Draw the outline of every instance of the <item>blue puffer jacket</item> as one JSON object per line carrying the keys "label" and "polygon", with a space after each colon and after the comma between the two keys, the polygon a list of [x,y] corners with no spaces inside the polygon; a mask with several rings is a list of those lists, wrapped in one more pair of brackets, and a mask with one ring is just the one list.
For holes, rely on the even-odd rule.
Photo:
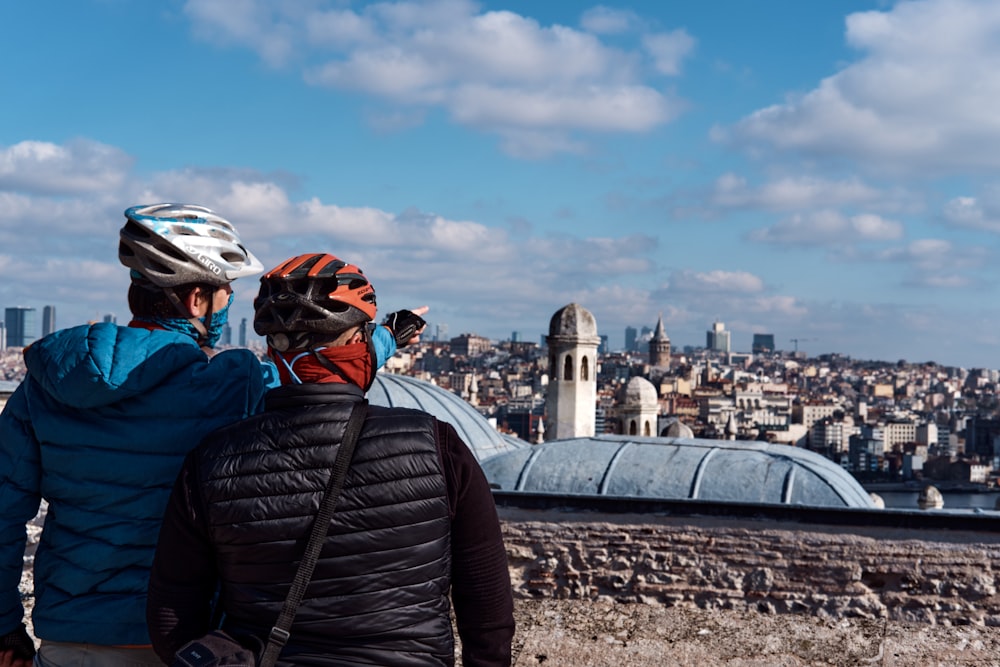
{"label": "blue puffer jacket", "polygon": [[176,333],[98,324],[59,331],[35,343],[24,352],[29,376],[13,394],[0,417],[0,636],[22,622],[23,610],[18,592],[25,541],[25,525],[37,512],[42,497],[49,501],[48,511],[34,569],[35,605],[33,616],[35,634],[43,639],[109,645],[141,645],[149,643],[145,622],[146,590],[150,565],[167,499],[185,455],[210,431],[259,411],[265,391],[276,383],[276,369],[246,350],[227,350],[209,359],[190,337]]}

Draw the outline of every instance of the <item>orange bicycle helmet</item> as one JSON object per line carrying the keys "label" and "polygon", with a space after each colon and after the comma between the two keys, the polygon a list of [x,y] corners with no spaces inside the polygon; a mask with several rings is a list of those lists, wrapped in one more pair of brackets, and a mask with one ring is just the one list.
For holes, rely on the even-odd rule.
{"label": "orange bicycle helmet", "polygon": [[317,338],[331,338],[351,328],[372,321],[376,314],[376,297],[374,289],[359,267],[347,263],[332,255],[323,253],[309,253],[290,258],[261,277],[260,291],[254,302],[255,313],[254,330],[268,339],[268,344],[280,351],[310,347]]}

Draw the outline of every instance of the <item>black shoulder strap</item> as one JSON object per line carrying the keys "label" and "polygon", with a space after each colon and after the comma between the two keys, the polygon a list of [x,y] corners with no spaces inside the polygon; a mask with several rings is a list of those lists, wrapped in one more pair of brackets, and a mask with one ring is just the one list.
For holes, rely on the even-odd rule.
{"label": "black shoulder strap", "polygon": [[329,525],[349,467],[355,446],[364,423],[367,411],[367,400],[363,400],[354,406],[345,430],[345,434],[334,463],[330,479],[313,525],[307,545],[294,580],[275,625],[272,629],[263,655],[258,663],[259,667],[273,667],[281,651],[289,637],[289,631],[310,580],[324,541],[329,529]]}

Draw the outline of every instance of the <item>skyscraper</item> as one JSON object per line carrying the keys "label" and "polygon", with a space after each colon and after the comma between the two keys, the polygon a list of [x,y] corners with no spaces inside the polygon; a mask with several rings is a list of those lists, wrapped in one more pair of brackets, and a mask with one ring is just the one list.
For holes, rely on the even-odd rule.
{"label": "skyscraper", "polygon": [[103,316],[103,322],[106,323],[116,324],[117,320],[116,315],[112,313],[108,313]]}
{"label": "skyscraper", "polygon": [[7,307],[5,311],[5,324],[7,335],[7,343],[9,347],[25,347],[34,341],[37,337],[36,317],[34,308],[18,307]]}
{"label": "skyscraper", "polygon": [[725,330],[724,323],[716,321],[712,324],[712,329],[706,332],[706,348],[709,350],[727,353],[731,351],[731,332]]}
{"label": "skyscraper", "polygon": [[239,329],[239,346],[245,348],[247,345],[247,319],[242,317]]}
{"label": "skyscraper", "polygon": [[758,333],[753,335],[752,348],[753,354],[773,353],[775,349],[774,336],[773,334]]}
{"label": "skyscraper", "polygon": [[56,310],[54,305],[47,305],[43,308],[42,331],[42,337],[46,336],[52,333],[56,330]]}
{"label": "skyscraper", "polygon": [[635,351],[638,332],[636,328],[628,325],[625,329],[625,351]]}

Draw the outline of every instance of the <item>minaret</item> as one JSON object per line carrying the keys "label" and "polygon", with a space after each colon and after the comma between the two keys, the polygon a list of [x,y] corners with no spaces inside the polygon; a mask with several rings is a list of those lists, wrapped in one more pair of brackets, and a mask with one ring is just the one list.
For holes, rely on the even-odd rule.
{"label": "minaret", "polygon": [[643,377],[633,376],[622,391],[619,399],[622,424],[622,434],[638,436],[658,436],[657,427],[659,407],[657,392],[653,384]]}
{"label": "minaret", "polygon": [[546,403],[548,427],[544,433],[547,440],[594,436],[595,430],[597,351],[600,341],[594,316],[589,311],[572,302],[555,313],[550,322],[549,335],[545,338],[549,351],[550,378]]}
{"label": "minaret", "polygon": [[473,373],[469,389],[469,397],[468,401],[471,405],[475,407],[479,405],[478,396],[478,384],[475,373]]}
{"label": "minaret", "polygon": [[649,343],[649,362],[651,366],[670,366],[670,340],[665,331],[661,312],[654,333]]}

